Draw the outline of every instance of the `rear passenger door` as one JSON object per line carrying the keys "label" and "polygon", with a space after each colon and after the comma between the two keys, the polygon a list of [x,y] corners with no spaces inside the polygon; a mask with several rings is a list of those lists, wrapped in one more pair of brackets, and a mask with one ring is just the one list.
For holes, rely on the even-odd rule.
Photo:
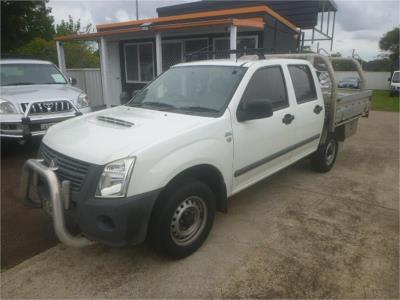
{"label": "rear passenger door", "polygon": [[305,64],[289,64],[288,68],[290,76],[291,93],[295,103],[296,121],[294,143],[293,160],[297,160],[313,152],[317,149],[322,132],[325,112],[323,98],[320,90],[315,83],[318,82],[315,72],[310,69],[309,65]]}
{"label": "rear passenger door", "polygon": [[233,112],[232,120],[232,124],[234,140],[234,165],[233,194],[284,167],[289,164],[291,155],[290,150],[294,136],[294,130],[292,121],[283,121],[293,115],[293,109],[290,104],[285,79],[288,76],[287,69],[285,77],[285,71],[280,65],[261,67],[254,72],[243,94],[237,109],[244,109],[246,102],[256,99],[266,99],[271,102],[273,109],[273,115],[265,118],[239,122],[237,119],[237,112]]}

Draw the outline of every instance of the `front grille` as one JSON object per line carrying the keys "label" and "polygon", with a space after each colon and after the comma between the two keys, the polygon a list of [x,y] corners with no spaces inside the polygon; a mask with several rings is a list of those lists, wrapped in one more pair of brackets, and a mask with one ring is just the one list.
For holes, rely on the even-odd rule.
{"label": "front grille", "polygon": [[76,159],[71,158],[55,151],[51,149],[42,143],[39,150],[39,156],[44,159],[46,165],[49,165],[51,160],[55,160],[58,166],[58,170],[56,170],[56,173],[60,182],[68,179],[71,183],[71,190],[76,192],[80,191],[83,184],[85,178],[89,172],[90,164],[81,161]]}
{"label": "front grille", "polygon": [[[30,109],[29,114],[45,114],[50,113],[69,112],[73,110],[73,106],[72,105],[69,101],[65,100],[58,100],[56,101],[52,101],[36,102],[31,105]],[[29,103],[21,103],[21,107],[23,112],[25,113],[29,106]]]}

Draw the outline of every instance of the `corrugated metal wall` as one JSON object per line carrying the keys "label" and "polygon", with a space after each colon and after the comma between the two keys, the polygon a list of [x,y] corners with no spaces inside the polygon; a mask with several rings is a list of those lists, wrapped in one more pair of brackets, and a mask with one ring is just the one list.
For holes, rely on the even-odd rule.
{"label": "corrugated metal wall", "polygon": [[77,86],[88,94],[90,102],[90,107],[99,107],[104,105],[104,104],[101,75],[100,69],[67,69],[68,76],[75,78],[77,81]]}

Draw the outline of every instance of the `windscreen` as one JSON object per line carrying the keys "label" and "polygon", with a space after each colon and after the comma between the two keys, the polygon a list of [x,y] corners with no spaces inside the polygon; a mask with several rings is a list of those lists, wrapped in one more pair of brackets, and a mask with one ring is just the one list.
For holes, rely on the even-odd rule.
{"label": "windscreen", "polygon": [[0,70],[1,86],[26,85],[51,84],[65,84],[67,83],[64,77],[58,70],[54,65],[48,64],[1,64]]}
{"label": "windscreen", "polygon": [[167,71],[137,94],[127,105],[131,106],[162,110],[167,110],[180,113],[199,114],[211,114],[220,113],[224,111],[239,83],[247,69],[242,67],[232,66],[185,66],[172,68]]}

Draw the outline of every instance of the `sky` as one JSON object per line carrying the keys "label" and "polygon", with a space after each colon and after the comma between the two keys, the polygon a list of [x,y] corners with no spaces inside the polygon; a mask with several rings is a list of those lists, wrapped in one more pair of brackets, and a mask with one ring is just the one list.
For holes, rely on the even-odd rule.
{"label": "sky", "polygon": [[[359,56],[365,60],[370,60],[382,53],[379,48],[379,39],[387,32],[400,24],[400,1],[396,0],[336,0],[338,11],[336,17],[335,38],[332,52],[339,52],[344,56],[351,56],[353,49]],[[72,16],[74,20],[81,19],[82,25],[91,24],[99,24],[130,20],[136,19],[135,0],[67,0],[50,0],[48,6],[52,8],[51,14],[53,15],[56,23],[58,23],[63,19],[68,19],[68,15]],[[154,17],[157,16],[156,9],[158,7],[183,3],[192,1],[186,0],[139,0],[139,19]],[[323,41],[320,46],[328,50],[330,45]],[[316,49],[316,44],[312,47]]]}

